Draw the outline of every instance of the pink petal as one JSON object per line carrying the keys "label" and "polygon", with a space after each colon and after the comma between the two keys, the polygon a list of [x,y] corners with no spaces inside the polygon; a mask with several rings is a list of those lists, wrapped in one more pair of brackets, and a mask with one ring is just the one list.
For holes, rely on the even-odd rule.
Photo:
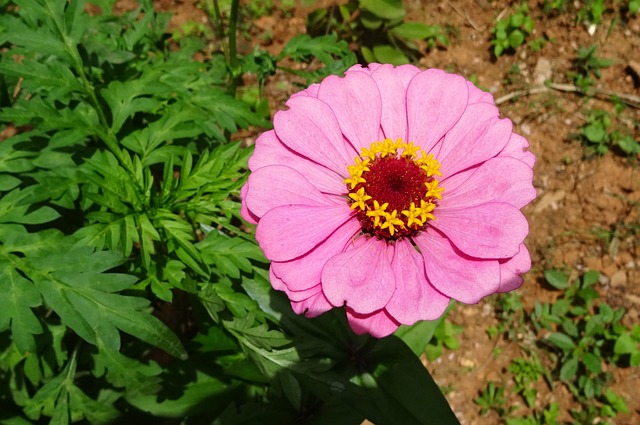
{"label": "pink petal", "polygon": [[425,232],[414,239],[425,261],[425,268],[428,279],[436,289],[445,295],[462,302],[471,304],[476,303],[482,298],[495,292],[499,289],[500,281],[500,268],[497,260],[482,260],[471,258],[453,246],[448,239],[432,228],[428,228]]}
{"label": "pink petal", "polygon": [[322,82],[319,90],[318,97],[329,105],[334,112],[343,134],[351,143],[358,153],[361,147],[368,147],[374,142],[378,140],[378,132],[380,127],[381,103],[380,93],[374,80],[364,72],[351,72],[345,74],[344,79],[337,76],[329,76]]}
{"label": "pink petal", "polygon": [[293,311],[297,314],[301,314],[306,312],[306,317],[316,317],[334,307],[326,300],[319,283],[305,291],[298,292],[289,290],[284,282],[274,274],[272,268],[270,270],[270,282],[274,289],[285,292],[290,300]]}
{"label": "pink petal", "polygon": [[293,204],[311,205],[330,204],[332,200],[321,193],[301,174],[297,171],[284,165],[273,165],[260,168],[250,174],[248,181],[250,188],[246,194],[245,200],[252,213],[259,218],[269,210],[282,205]]}
{"label": "pink petal", "polygon": [[510,120],[497,118],[494,113],[495,107],[485,103],[478,103],[469,106],[460,120],[447,134],[440,145],[440,149],[436,156],[441,165],[440,170],[444,178],[494,157],[502,150],[509,140],[511,135],[512,125]]}
{"label": "pink petal", "polygon": [[276,112],[273,120],[275,133],[282,143],[295,152],[335,172],[339,175],[346,175],[346,166],[351,164],[356,152],[352,150],[348,151],[342,135],[338,121],[331,107],[321,100],[308,96],[299,96],[289,99],[290,110]]}
{"label": "pink petal", "polygon": [[267,211],[259,221],[256,232],[256,238],[266,257],[273,261],[287,261],[298,257],[308,252],[323,241],[345,222],[351,218],[352,212],[346,203],[342,205],[318,205],[314,206],[302,205],[290,205],[280,206]]}
{"label": "pink petal", "polygon": [[[295,93],[290,96],[290,99],[299,96],[308,96],[317,98],[319,87],[320,86],[318,83],[314,83],[309,86],[305,89]],[[288,101],[286,102],[287,106],[290,106]]]}
{"label": "pink petal", "polygon": [[303,314],[304,312],[305,317],[310,318],[316,317],[333,308],[320,289],[317,293],[301,301],[291,301],[293,311],[297,314]]}
{"label": "pink petal", "polygon": [[434,320],[440,317],[448,305],[450,298],[445,296],[436,290],[428,281],[425,273],[424,260],[409,241],[405,240],[396,242],[392,263],[392,267],[396,280],[396,290],[385,308],[391,317],[402,324],[411,325],[420,320]]}
{"label": "pink petal", "polygon": [[465,79],[457,75],[447,73],[437,69],[430,69],[416,75],[409,84],[407,90],[407,106],[408,134],[407,141],[411,141],[422,147],[426,152],[430,152],[433,147],[458,121],[467,107],[468,93],[468,87]]}
{"label": "pink petal", "polygon": [[300,155],[295,153],[282,144],[276,136],[274,131],[267,131],[256,140],[254,153],[249,159],[248,163],[251,171],[255,171],[260,168],[271,165],[280,165],[285,164],[301,173],[315,186],[323,193],[342,194],[346,193],[346,187],[340,173],[340,175]]}
{"label": "pink petal", "polygon": [[384,309],[367,315],[357,313],[351,309],[346,310],[348,321],[352,329],[356,334],[361,335],[367,333],[377,338],[382,338],[387,336],[394,332],[401,325],[391,317]]}
{"label": "pink petal", "polygon": [[420,72],[418,68],[412,65],[404,65],[397,67],[387,64],[377,67],[371,75],[379,88],[382,100],[382,108],[381,123],[385,137],[395,140],[401,138],[406,141],[407,132],[406,107],[406,93],[408,84],[414,76]]}
{"label": "pink petal", "polygon": [[360,229],[360,225],[355,218],[346,222],[326,239],[326,240],[304,255],[291,261],[283,262],[272,262],[271,267],[278,276],[283,279],[291,290],[297,291],[301,291],[320,283],[323,268],[329,259],[338,254],[343,252],[348,243],[350,243],[353,237]]}
{"label": "pink petal", "polygon": [[483,102],[484,103],[488,103],[492,105],[495,104],[493,95],[478,88],[475,84],[470,81],[467,81],[469,92],[469,96],[468,103],[471,104]]}
{"label": "pink petal", "polygon": [[241,189],[240,194],[241,200],[242,198],[241,208],[240,212],[242,217],[248,222],[252,224],[257,224],[259,218],[248,209],[246,199],[246,195],[248,191],[248,183],[245,183]]}
{"label": "pink petal", "polygon": [[535,163],[535,155],[532,153],[526,150],[529,146],[527,139],[517,134],[513,133],[509,141],[502,151],[499,154],[499,156],[507,156],[515,158],[520,160],[524,162],[532,168]]}
{"label": "pink petal", "polygon": [[431,226],[442,232],[459,249],[467,255],[478,258],[489,258],[502,259],[511,257],[518,253],[520,245],[528,233],[528,222],[524,216],[518,208],[506,203],[489,203],[465,208],[445,208],[441,206],[436,209],[434,213],[436,219],[430,222]]}
{"label": "pink petal", "polygon": [[363,66],[359,64],[356,64],[349,68],[345,73],[346,74],[354,72],[363,72],[367,74],[370,74],[382,65],[378,63],[370,63],[366,66]]}
{"label": "pink petal", "polygon": [[454,176],[456,181],[451,183],[449,178],[441,183],[445,189],[445,195],[440,205],[444,208],[460,208],[492,202],[508,203],[518,208],[522,208],[534,199],[536,195],[536,191],[532,185],[533,171],[528,165],[521,161],[510,157],[497,157],[484,162],[480,167],[458,173]]}
{"label": "pink petal", "polygon": [[275,290],[281,291],[288,292],[288,288],[284,281],[277,276],[274,272],[273,267],[269,267],[269,280],[272,286]]}
{"label": "pink petal", "polygon": [[500,283],[499,292],[506,292],[514,290],[520,287],[523,283],[523,279],[521,275],[530,270],[531,266],[531,259],[528,251],[525,245],[523,243],[520,247],[520,251],[513,257],[504,262],[500,261]]}
{"label": "pink petal", "polygon": [[368,314],[385,307],[395,290],[395,282],[386,243],[373,238],[369,238],[355,248],[346,251],[330,259],[326,264],[322,273],[322,287],[326,297],[335,306],[341,306],[346,303],[348,307],[361,314]]}

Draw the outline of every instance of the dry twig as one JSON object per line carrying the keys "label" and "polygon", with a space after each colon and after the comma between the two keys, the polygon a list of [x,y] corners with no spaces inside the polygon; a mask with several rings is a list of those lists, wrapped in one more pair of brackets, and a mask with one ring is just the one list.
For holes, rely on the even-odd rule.
{"label": "dry twig", "polygon": [[[537,86],[512,92],[495,100],[496,105],[504,103],[516,97],[532,95],[549,92],[551,90],[574,93],[582,93],[579,87],[572,84],[552,83],[544,86]],[[602,99],[609,100],[613,97],[617,97],[621,101],[630,107],[640,108],[640,96],[603,89],[595,89],[595,96]]]}

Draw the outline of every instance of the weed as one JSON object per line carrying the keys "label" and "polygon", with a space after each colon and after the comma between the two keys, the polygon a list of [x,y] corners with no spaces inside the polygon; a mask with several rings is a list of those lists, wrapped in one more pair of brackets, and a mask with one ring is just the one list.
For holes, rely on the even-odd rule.
{"label": "weed", "polygon": [[578,51],[577,57],[573,62],[573,70],[568,73],[568,75],[573,81],[583,94],[591,95],[590,89],[595,83],[592,77],[599,79],[602,75],[601,70],[610,66],[613,62],[613,60],[601,58],[596,55],[597,50],[597,46],[596,45],[589,47],[581,47]]}
{"label": "weed", "polygon": [[445,319],[440,322],[435,331],[433,337],[426,346],[424,350],[428,360],[432,361],[441,356],[445,347],[451,350],[455,350],[459,348],[460,344],[456,337],[458,335],[463,332],[464,328],[461,326],[450,323],[449,321]]}
{"label": "weed", "polygon": [[533,408],[534,406],[537,394],[537,390],[531,385],[539,380],[542,375],[542,365],[540,365],[538,361],[521,358],[514,358],[508,368],[508,370],[513,376],[516,386],[516,390],[525,400],[528,407]]}
{"label": "weed", "polygon": [[480,412],[483,416],[492,410],[496,412],[501,416],[505,415],[507,413],[506,402],[504,396],[505,387],[492,381],[487,384],[487,386],[474,401],[474,402],[480,406]]}
{"label": "weed", "polygon": [[498,21],[492,32],[494,36],[491,42],[494,47],[493,52],[496,57],[501,56],[506,51],[512,51],[523,44],[534,28],[534,23],[533,19],[529,17],[529,8],[524,2],[518,9],[516,13]]}
{"label": "weed", "polygon": [[358,45],[362,58],[368,62],[380,62],[398,65],[407,63],[420,57],[422,45],[427,51],[436,48],[449,46],[449,40],[448,35],[453,29],[419,22],[405,22],[406,11],[401,0],[378,1],[374,0],[352,0],[346,4],[317,10],[309,15],[307,21],[308,33],[313,34],[322,34],[332,31],[342,39],[347,39]]}
{"label": "weed", "polygon": [[576,137],[586,145],[587,150],[587,154],[596,153],[594,154],[602,155],[609,151],[610,147],[615,147],[623,154],[629,156],[633,156],[640,153],[640,143],[631,135],[620,129],[611,129],[612,125],[612,120],[608,112],[603,110],[593,109],[588,112],[587,121],[580,129],[580,133]]}

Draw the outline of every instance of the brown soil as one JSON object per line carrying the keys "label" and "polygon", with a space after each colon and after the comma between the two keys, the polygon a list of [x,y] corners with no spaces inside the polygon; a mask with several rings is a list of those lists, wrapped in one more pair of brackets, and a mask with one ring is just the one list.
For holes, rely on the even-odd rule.
{"label": "brown soil", "polygon": [[[515,131],[527,137],[536,156],[534,184],[538,191],[538,198],[525,209],[531,230],[527,243],[532,255],[533,267],[520,291],[525,307],[529,312],[535,301],[552,301],[560,295],[542,284],[542,271],[549,268],[561,268],[576,278],[582,270],[592,269],[603,273],[597,289],[610,306],[626,308],[625,325],[630,326],[639,321],[640,301],[640,171],[637,158],[626,158],[611,152],[601,157],[586,157],[584,147],[571,138],[585,122],[585,111],[596,108],[613,112],[612,103],[600,100],[588,100],[571,93],[553,91],[511,99],[500,105],[502,113],[513,120]],[[449,1],[406,1],[409,12],[406,19],[455,28],[449,48],[426,51],[418,63],[422,68],[439,67],[476,79],[480,85],[489,89],[497,98],[534,85],[540,74],[555,83],[570,83],[567,75],[578,48],[598,44],[598,56],[615,60],[596,83],[598,88],[639,96],[638,77],[629,65],[640,53],[640,16],[630,17],[608,12],[591,37],[585,24],[575,24],[572,14],[549,16],[541,11],[541,2],[528,1],[536,28],[530,39],[543,36],[553,40],[536,53],[523,45],[515,54],[493,59],[491,53],[491,31],[498,16],[513,11],[518,2],[477,0],[453,0]],[[522,343],[487,337],[486,329],[498,323],[492,299],[472,306],[459,305],[450,316],[451,321],[464,327],[459,350],[451,351],[427,366],[444,391],[463,425],[500,423],[498,415],[492,412],[482,417],[474,400],[490,381],[506,384],[507,406],[525,404],[512,390],[513,383],[504,378],[511,358],[524,355],[521,348],[530,336],[524,334]],[[259,17],[248,28],[248,37],[238,44],[249,51],[256,43],[276,54],[293,35],[305,32],[305,19],[309,9],[299,6],[285,13],[275,8],[272,15]],[[640,368],[615,368],[612,389],[626,400],[631,413],[617,415],[615,424],[640,424]],[[176,13],[171,23],[176,28],[188,21],[206,22],[206,16],[193,0],[161,0],[156,2],[158,8]],[[282,107],[289,95],[298,90],[289,74],[279,73],[268,80],[266,89],[273,112]],[[540,409],[555,400],[561,404],[562,420],[570,420],[569,409],[577,406],[562,384],[552,390],[541,381],[538,386],[538,400]],[[631,107],[624,112],[629,133],[640,118],[640,111]],[[317,1],[311,8],[332,5],[331,1]],[[625,226],[635,225],[636,235]],[[513,72],[515,64],[521,72]]]}

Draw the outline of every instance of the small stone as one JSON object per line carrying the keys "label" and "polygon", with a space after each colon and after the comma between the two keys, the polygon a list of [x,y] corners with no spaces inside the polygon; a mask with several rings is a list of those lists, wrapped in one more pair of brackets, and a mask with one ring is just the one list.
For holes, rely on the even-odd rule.
{"label": "small stone", "polygon": [[563,200],[566,194],[562,189],[558,191],[550,192],[545,193],[536,204],[534,208],[534,213],[539,213],[543,211],[548,208],[551,208],[556,211],[559,207],[559,202]]}
{"label": "small stone", "polygon": [[534,81],[534,85],[544,85],[545,81],[551,79],[552,75],[552,71],[551,62],[547,59],[541,56],[538,60],[535,66],[533,74]]}
{"label": "small stone", "polygon": [[610,278],[610,283],[612,287],[621,287],[625,286],[627,282],[627,278],[626,273],[624,270],[617,270]]}

